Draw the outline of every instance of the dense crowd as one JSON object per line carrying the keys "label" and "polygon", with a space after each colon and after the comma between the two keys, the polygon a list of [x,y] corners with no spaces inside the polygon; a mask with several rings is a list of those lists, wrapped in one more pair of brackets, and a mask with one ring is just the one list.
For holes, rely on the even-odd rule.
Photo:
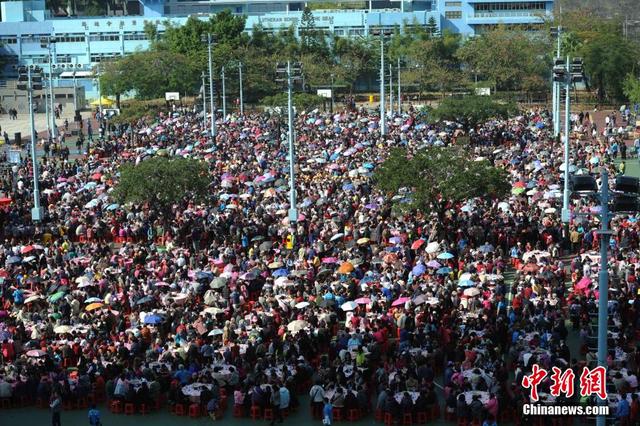
{"label": "dense crowd", "polygon": [[[534,364],[574,369],[578,378],[583,365],[594,365],[597,261],[597,216],[577,218],[565,234],[559,215],[561,204],[562,146],[550,136],[548,111],[532,110],[507,120],[491,120],[468,131],[455,123],[428,124],[416,110],[389,119],[389,136],[380,138],[377,117],[364,110],[348,110],[332,115],[312,111],[296,118],[298,222],[289,223],[286,121],[264,113],[219,119],[217,137],[212,142],[203,126],[202,116],[187,108],[177,108],[105,131],[72,159],[42,157],[40,187],[47,216],[41,224],[31,223],[31,165],[27,161],[1,183],[6,200],[1,209],[0,278],[0,340],[2,347],[0,398],[17,404],[58,400],[70,407],[105,396],[115,411],[119,404],[154,410],[167,400],[178,414],[192,408],[219,418],[230,398],[236,414],[280,419],[308,397],[314,416],[330,421],[373,413],[383,421],[426,421],[441,415],[489,424],[511,418],[530,396],[520,384]],[[389,195],[376,189],[371,176],[394,146],[410,150],[455,144],[461,135],[469,136],[470,153],[508,171],[513,190],[504,200],[478,199],[443,204],[439,212],[404,212],[393,207],[412,195],[409,191]],[[640,357],[635,334],[638,318],[638,225],[635,217],[619,216],[612,220],[610,332],[610,403],[615,407],[629,394],[631,420],[638,421],[637,373]],[[201,204],[186,196],[174,205],[169,218],[152,205],[119,205],[111,197],[120,164],[141,162],[156,155],[192,157],[208,163],[211,181],[208,200]],[[618,174],[613,162],[624,142],[613,120],[600,130],[587,114],[574,115],[571,172],[595,173],[603,166]],[[558,404],[546,380],[540,387],[541,404]],[[595,206],[592,199],[574,199],[573,211],[585,211]],[[569,334],[580,335],[580,354],[570,350]],[[582,255],[567,260],[561,256],[569,249]]]}

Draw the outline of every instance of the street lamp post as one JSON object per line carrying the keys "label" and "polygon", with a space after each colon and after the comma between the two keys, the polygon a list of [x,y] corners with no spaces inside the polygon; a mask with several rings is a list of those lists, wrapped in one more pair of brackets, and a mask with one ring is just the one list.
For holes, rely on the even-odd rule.
{"label": "street lamp post", "polygon": [[387,132],[386,126],[385,111],[385,88],[384,55],[384,36],[382,30],[380,33],[380,47],[381,51],[380,68],[380,131],[382,136],[386,136]]}
{"label": "street lamp post", "polygon": [[203,127],[206,132],[207,122],[207,114],[206,93],[206,76],[204,72],[204,70],[201,74],[202,82],[202,86],[203,108]]}
{"label": "street lamp post", "polygon": [[[599,293],[598,314],[598,349],[597,353],[598,365],[607,368],[607,333],[608,311],[608,255],[609,241],[611,233],[608,228],[609,214],[608,203],[609,205],[609,187],[607,170],[603,167],[602,172],[601,195],[601,228],[598,233],[600,237],[600,266],[598,286]],[[598,426],[605,426],[606,417],[602,416],[598,416],[596,421]],[[607,405],[607,400],[598,398],[598,406]]]}
{"label": "street lamp post", "polygon": [[240,114],[242,115],[244,114],[243,97],[243,85],[242,68],[242,64],[240,61],[238,65],[239,75],[239,102]]}
{"label": "street lamp post", "polygon": [[42,221],[43,213],[40,204],[39,177],[39,171],[36,150],[36,144],[35,125],[33,107],[33,90],[42,90],[42,69],[36,68],[32,75],[32,69],[23,66],[19,70],[19,79],[18,90],[27,90],[28,97],[30,120],[31,142],[30,146],[33,174],[33,190],[34,206],[31,211],[32,221],[37,222]]}
{"label": "street lamp post", "polygon": [[53,86],[52,68],[53,60],[53,55],[55,55],[55,47],[56,39],[52,37],[49,37],[47,46],[49,55],[48,56],[48,62],[49,68],[48,73],[49,85],[48,85],[50,100],[50,108],[51,130],[50,136],[54,138],[57,137],[58,133],[55,118],[55,114]]}
{"label": "street lamp post", "polygon": [[401,100],[401,86],[400,65],[400,58],[398,58],[397,61],[397,111],[398,115],[401,115],[402,111]]}
{"label": "street lamp post", "polygon": [[226,116],[226,89],[225,68],[224,65],[221,69],[222,89],[222,102],[223,116],[223,120]]}
{"label": "street lamp post", "polygon": [[292,98],[294,81],[302,79],[301,66],[298,62],[292,66],[291,62],[287,60],[286,69],[283,65],[279,65],[276,72],[279,76],[276,80],[286,82],[288,98],[288,137],[289,159],[289,184],[290,188],[289,197],[289,206],[288,216],[290,224],[296,223],[298,219],[297,203],[296,198],[295,173],[295,148],[294,144],[295,138],[294,129],[293,102]]}
{"label": "street lamp post", "polygon": [[207,43],[208,55],[209,88],[210,105],[211,115],[211,137],[215,138],[217,134],[216,123],[216,113],[214,101],[213,90],[213,72],[212,53],[213,37],[211,33],[207,33],[206,35],[202,34],[201,41]]}
{"label": "street lamp post", "polygon": [[389,63],[389,115],[393,117],[393,69],[391,61]]}

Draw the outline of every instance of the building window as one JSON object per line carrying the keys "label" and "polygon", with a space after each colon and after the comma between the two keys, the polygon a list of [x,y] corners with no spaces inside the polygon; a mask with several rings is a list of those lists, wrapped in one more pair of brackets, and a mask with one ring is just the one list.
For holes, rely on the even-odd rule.
{"label": "building window", "polygon": [[445,7],[462,7],[462,2],[460,1],[446,1],[445,3]]}
{"label": "building window", "polygon": [[1,37],[0,40],[0,44],[17,44],[17,38],[15,37]]}
{"label": "building window", "polygon": [[446,11],[445,14],[445,18],[448,19],[461,19],[462,17],[462,12],[460,11]]}

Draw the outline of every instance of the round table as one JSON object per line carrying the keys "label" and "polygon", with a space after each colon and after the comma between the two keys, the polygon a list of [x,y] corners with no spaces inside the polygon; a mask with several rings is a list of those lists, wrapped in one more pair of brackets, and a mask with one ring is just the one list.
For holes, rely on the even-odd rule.
{"label": "round table", "polygon": [[198,403],[201,393],[205,389],[211,389],[213,385],[205,383],[193,383],[188,385],[187,385],[182,388],[182,393],[193,401]]}
{"label": "round table", "polygon": [[481,391],[466,391],[468,392],[464,392],[465,400],[467,404],[471,404],[473,400],[473,396],[477,395],[480,397],[480,401],[484,404],[485,404],[489,401],[490,397],[490,396],[489,392]]}
{"label": "round table", "polygon": [[[419,392],[410,391],[406,391],[411,397],[414,404],[415,404],[420,394]],[[399,392],[394,395],[395,400],[400,404],[402,400],[405,392]]]}

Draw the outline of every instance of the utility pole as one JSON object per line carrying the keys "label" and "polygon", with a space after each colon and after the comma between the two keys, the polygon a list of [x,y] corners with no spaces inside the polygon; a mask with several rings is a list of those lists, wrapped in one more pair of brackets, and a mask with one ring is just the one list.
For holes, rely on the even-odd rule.
{"label": "utility pole", "polygon": [[401,104],[402,100],[401,95],[401,86],[400,65],[400,58],[398,58],[397,61],[397,112],[399,116],[402,114],[402,108]]}
{"label": "utility pole", "polygon": [[26,90],[28,95],[31,139],[31,143],[30,147],[33,173],[33,193],[34,205],[31,211],[32,222],[42,222],[43,212],[40,205],[39,176],[39,171],[36,153],[36,140],[34,115],[33,106],[33,90],[42,90],[42,69],[35,68],[33,74],[31,68],[27,67],[19,67],[18,90]]}
{"label": "utility pole", "polygon": [[211,135],[212,139],[216,137],[217,133],[216,124],[216,113],[214,101],[213,90],[213,73],[212,54],[212,50],[213,38],[211,33],[207,33],[206,37],[204,34],[200,37],[202,42],[207,43],[208,53],[208,61],[209,83],[209,95],[210,99],[211,119]]}
{"label": "utility pole", "polygon": [[[609,192],[608,175],[606,167],[602,167],[601,204],[600,221],[601,227],[598,233],[600,237],[600,267],[598,285],[599,294],[598,311],[598,350],[597,355],[598,361],[598,365],[607,368],[607,334],[608,312],[608,255],[609,243],[611,232],[608,228],[609,214]],[[606,420],[605,416],[598,416],[596,420],[598,426],[605,426]],[[601,406],[607,405],[607,400],[598,398],[598,405]]]}
{"label": "utility pole", "polygon": [[100,72],[100,67],[98,64],[97,69],[97,82],[99,98],[99,110],[100,120],[102,120],[102,95],[101,91]]}
{"label": "utility pole", "polygon": [[207,113],[206,92],[206,76],[204,72],[204,70],[201,74],[202,82],[202,87],[203,109],[203,127],[206,133],[207,123]]}
{"label": "utility pole", "polygon": [[[552,90],[552,115],[554,136],[556,137],[560,135],[560,123],[561,117],[560,113],[561,97],[561,83],[559,82],[553,81]],[[557,49],[556,58],[561,58],[561,41],[562,27],[557,27]]]}
{"label": "utility pole", "polygon": [[389,115],[393,117],[393,68],[390,60],[389,67]]}
{"label": "utility pole", "polygon": [[55,109],[54,102],[55,104],[53,89],[52,65],[53,63],[53,55],[55,55],[55,48],[56,38],[50,37],[47,44],[48,50],[49,56],[48,54],[49,62],[48,60],[49,70],[48,77],[49,81],[49,85],[50,107],[51,129],[50,136],[53,138],[57,137],[58,133],[55,118]]}
{"label": "utility pole", "polygon": [[[569,181],[570,167],[569,163],[570,151],[569,145],[570,133],[570,87],[571,83],[570,76],[570,66],[569,57],[566,58],[566,74],[567,78],[565,80],[565,110],[564,143],[564,161],[565,165],[564,176],[562,220],[565,224],[565,228],[568,224],[570,219],[569,214]],[[557,87],[560,87],[559,82]]]}
{"label": "utility pole", "polygon": [[330,111],[333,115],[334,109],[334,74],[332,74],[330,75],[331,79],[331,92],[330,107]]}
{"label": "utility pole", "polygon": [[238,65],[239,73],[239,100],[240,114],[242,115],[244,114],[243,99],[243,85],[242,68],[242,64],[240,61]]}
{"label": "utility pole", "polygon": [[225,69],[224,65],[221,69],[222,89],[222,101],[223,117],[223,121],[226,117],[226,90],[225,73]]}
{"label": "utility pole", "polygon": [[380,64],[380,132],[382,136],[386,136],[387,132],[386,126],[385,111],[385,83],[384,60],[384,36],[382,30],[380,32],[381,57]]}

